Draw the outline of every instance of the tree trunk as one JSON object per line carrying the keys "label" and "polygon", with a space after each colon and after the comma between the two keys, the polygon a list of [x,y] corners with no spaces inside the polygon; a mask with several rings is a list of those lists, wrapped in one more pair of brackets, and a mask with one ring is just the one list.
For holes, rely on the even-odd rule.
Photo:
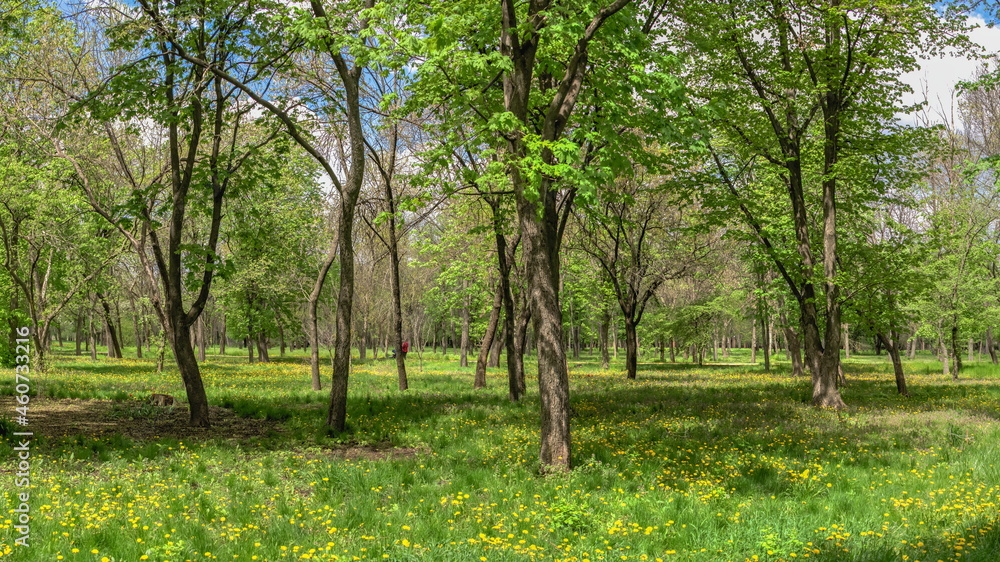
{"label": "tree trunk", "polygon": [[[488,358],[494,341],[499,323],[501,308],[503,304],[503,296],[501,287],[498,285],[485,334],[481,343],[476,365],[474,381],[474,388],[478,389],[486,387],[486,371]],[[467,328],[463,325],[463,341],[467,336]]]}
{"label": "tree trunk", "polygon": [[845,358],[849,359],[851,355],[850,344],[850,339],[849,324],[844,324],[843,331],[844,338],[844,342]]}
{"label": "tree trunk", "polygon": [[943,337],[939,336],[939,345],[941,361],[942,361],[943,375],[948,376],[952,374],[949,367],[949,357],[950,353],[945,343]]}
{"label": "tree trunk", "polygon": [[219,346],[219,354],[224,357],[226,354],[226,346],[228,339],[228,335],[225,316],[223,314],[220,331]]}
{"label": "tree trunk", "polygon": [[992,328],[987,328],[986,333],[986,344],[991,360],[994,365],[998,364],[998,359],[996,351],[992,334]]}
{"label": "tree trunk", "polygon": [[[460,367],[468,367],[468,352],[470,345],[470,326],[471,322],[470,303],[470,296],[467,294],[462,311],[461,339],[460,342]],[[467,288],[467,282],[463,286]]]}
{"label": "tree trunk", "polygon": [[676,363],[676,351],[675,353],[676,344],[675,340],[672,336],[670,339],[669,353],[670,355],[670,363]]}
{"label": "tree trunk", "polygon": [[94,324],[93,317],[93,310],[89,311],[88,332],[88,344],[92,361],[96,361],[97,357],[97,335]]}
{"label": "tree trunk", "polygon": [[286,353],[286,341],[284,335],[284,330],[279,317],[276,321],[276,325],[278,333],[279,339],[279,351],[280,357],[284,357]]}
{"label": "tree trunk", "polygon": [[270,361],[268,348],[269,346],[268,337],[264,331],[259,331],[256,338],[256,343],[258,351],[259,363],[269,363]]}
{"label": "tree trunk", "polygon": [[798,335],[792,327],[787,324],[786,320],[782,317],[782,323],[788,348],[788,353],[792,364],[793,376],[797,377],[805,375],[804,368],[801,352],[801,343]]}
{"label": "tree trunk", "polygon": [[503,342],[506,337],[506,330],[502,324],[498,329],[500,333],[499,337],[494,337],[494,340],[490,350],[489,358],[487,362],[487,367],[494,368],[499,367],[501,349],[503,346]]}
{"label": "tree trunk", "polygon": [[765,371],[770,373],[770,351],[771,347],[770,342],[771,340],[768,321],[762,318],[761,323],[762,329],[764,360]]}
{"label": "tree trunk", "polygon": [[962,363],[959,339],[958,338],[959,330],[957,317],[953,321],[951,329],[951,347],[950,352],[952,355],[952,376],[953,380],[958,380],[960,372],[962,368]]}
{"label": "tree trunk", "polygon": [[338,246],[336,238],[321,265],[307,301],[310,355],[310,363],[312,390],[317,391],[322,389],[319,366],[320,360],[318,316],[318,307],[324,284],[330,270],[336,259]]}
{"label": "tree trunk", "polygon": [[190,425],[200,427],[206,427],[210,426],[208,403],[199,368],[191,342],[191,327],[180,318],[175,318],[174,334],[172,340],[175,357],[185,388],[189,403]]}
{"label": "tree trunk", "polygon": [[[523,359],[527,345],[527,332],[531,317],[531,309],[522,295],[520,310],[515,322],[512,326],[511,340],[508,344],[508,364],[509,396],[512,401],[518,401],[526,393],[526,382]],[[510,304],[510,310],[513,311],[512,298]],[[513,347],[513,355],[511,353]]]}
{"label": "tree trunk", "polygon": [[398,145],[398,126],[394,121],[391,131],[388,153],[389,160],[386,166],[382,166],[380,160],[375,160],[383,179],[384,194],[387,202],[388,218],[388,231],[387,235],[388,251],[390,259],[390,273],[393,313],[393,336],[396,352],[397,381],[399,390],[404,391],[408,389],[408,381],[405,363],[405,355],[402,351],[403,340],[399,254],[396,227],[396,202],[393,190],[393,177],[396,167],[396,160]]}
{"label": "tree trunk", "polygon": [[757,334],[756,327],[757,323],[753,322],[752,328],[751,341],[751,363],[755,365],[757,364]]}
{"label": "tree trunk", "polygon": [[903,396],[909,397],[900,355],[901,342],[897,333],[891,332],[888,337],[880,331],[877,336],[882,342],[892,361],[896,384],[898,393]]}
{"label": "tree trunk", "polygon": [[625,326],[626,362],[627,379],[637,379],[638,340],[636,326],[629,313],[625,313],[623,317]]}
{"label": "tree trunk", "polygon": [[[81,343],[82,337],[83,317],[77,313],[75,320],[75,356],[81,356]],[[141,349],[140,351],[140,358],[141,356]]]}
{"label": "tree trunk", "polygon": [[203,317],[201,315],[196,323],[196,338],[198,346],[198,361],[204,362],[206,359],[206,349],[207,345],[205,329],[205,322]]}
{"label": "tree trunk", "polygon": [[109,339],[108,344],[108,357],[113,358],[121,358],[122,354],[118,334],[113,321],[109,304],[106,299],[105,295],[97,291],[96,295],[103,309],[103,318],[105,326],[108,332]]}

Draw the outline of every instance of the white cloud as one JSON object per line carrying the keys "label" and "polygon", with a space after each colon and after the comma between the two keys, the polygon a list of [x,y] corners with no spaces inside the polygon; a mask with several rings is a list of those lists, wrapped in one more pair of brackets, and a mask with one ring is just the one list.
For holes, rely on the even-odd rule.
{"label": "white cloud", "polygon": [[[983,62],[965,57],[950,56],[919,60],[920,69],[903,75],[901,79],[913,88],[914,93],[903,95],[903,104],[910,105],[924,101],[929,102],[925,116],[933,122],[939,123],[951,118],[952,113],[957,110],[953,99],[955,86],[958,82],[972,78]],[[969,34],[971,39],[985,48],[987,53],[995,54],[1000,52],[1000,28],[987,28],[983,19],[973,17],[972,22],[980,26]],[[916,122],[914,115],[901,117],[902,122],[912,124]]]}

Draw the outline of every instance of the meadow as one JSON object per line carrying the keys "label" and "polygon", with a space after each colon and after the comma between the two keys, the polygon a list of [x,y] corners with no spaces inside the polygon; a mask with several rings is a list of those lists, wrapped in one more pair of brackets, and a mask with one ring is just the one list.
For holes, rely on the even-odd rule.
{"label": "meadow", "polygon": [[841,389],[849,408],[838,413],[809,406],[809,381],[792,377],[784,363],[766,374],[761,366],[668,364],[643,356],[638,380],[628,382],[619,363],[604,371],[593,356],[571,362],[574,470],[564,475],[539,475],[536,388],[518,405],[507,401],[504,369],[490,369],[488,389],[472,390],[472,370],[457,367],[457,357],[409,356],[410,391],[397,391],[393,361],[356,362],[350,379],[349,433],[331,436],[322,430],[329,391],[312,392],[304,357],[284,357],[270,364],[247,365],[242,357],[209,356],[202,371],[219,427],[207,431],[183,427],[185,404],[166,410],[144,404],[151,391],[184,396],[176,370],[157,375],[152,361],[78,358],[65,349],[59,351],[49,372],[35,376],[31,488],[31,547],[14,546],[14,444],[12,436],[13,372],[9,370],[0,383],[3,401],[0,487],[7,513],[0,517],[0,559],[14,561],[392,560],[473,561],[795,561],[1000,561],[1000,370],[981,362],[957,383],[945,378],[930,356],[907,365],[911,398],[897,396],[886,357],[854,356],[844,367],[850,384]]}

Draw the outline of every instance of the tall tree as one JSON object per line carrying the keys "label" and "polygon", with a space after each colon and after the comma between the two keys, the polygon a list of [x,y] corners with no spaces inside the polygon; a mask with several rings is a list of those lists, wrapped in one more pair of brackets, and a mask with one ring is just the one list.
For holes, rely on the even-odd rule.
{"label": "tall tree", "polygon": [[[843,404],[837,385],[840,357],[842,295],[838,274],[838,212],[844,197],[864,187],[844,180],[852,162],[883,157],[902,149],[893,134],[897,101],[906,87],[898,77],[915,66],[914,53],[928,49],[922,38],[930,37],[931,48],[938,48],[952,37],[957,25],[941,18],[932,5],[922,0],[884,4],[838,0],[781,0],[769,3],[752,0],[715,0],[693,7],[675,4],[674,15],[683,25],[682,37],[686,46],[697,51],[693,70],[719,135],[731,149],[723,152],[717,142],[713,157],[731,198],[731,204],[752,228],[798,303],[806,360],[812,375],[814,405],[842,408]],[[766,217],[752,195],[738,184],[741,175],[756,161],[759,168],[768,168],[774,192],[784,192],[791,223],[789,237],[774,236],[772,217]],[[782,237],[789,240],[795,256],[776,248]]]}
{"label": "tall tree", "polygon": [[625,154],[631,154],[654,134],[660,137],[673,114],[669,108],[678,100],[676,82],[665,74],[665,60],[649,35],[662,9],[662,2],[635,3],[625,0],[579,4],[574,10],[551,0],[516,1],[500,0],[498,6],[468,1],[440,4],[426,18],[426,59],[420,67],[422,87],[467,121],[471,118],[483,146],[500,151],[502,167],[514,194],[528,281],[528,299],[537,347],[541,412],[540,461],[544,470],[565,470],[571,466],[568,378],[559,295],[559,254],[563,230],[575,197],[591,193],[623,166]]}

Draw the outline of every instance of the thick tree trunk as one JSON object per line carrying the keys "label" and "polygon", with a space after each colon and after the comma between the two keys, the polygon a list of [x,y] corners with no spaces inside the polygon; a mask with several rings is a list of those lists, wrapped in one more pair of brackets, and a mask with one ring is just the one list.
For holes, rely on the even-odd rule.
{"label": "thick tree trunk", "polygon": [[637,374],[638,344],[637,332],[635,324],[627,312],[624,316],[626,347],[626,371],[628,379],[637,379]]}
{"label": "thick tree trunk", "polygon": [[566,358],[562,334],[562,314],[558,298],[559,260],[554,218],[554,195],[550,204],[546,204],[547,221],[539,221],[535,203],[519,194],[518,208],[525,247],[529,299],[532,310],[532,321],[538,356],[539,391],[541,406],[541,438],[540,459],[542,466],[567,471],[571,466],[571,451],[569,405],[569,388]]}
{"label": "thick tree trunk", "polygon": [[210,426],[208,402],[199,368],[191,342],[191,327],[179,317],[174,318],[175,325],[172,341],[175,357],[185,388],[189,403],[190,425],[200,427],[206,427]]}

